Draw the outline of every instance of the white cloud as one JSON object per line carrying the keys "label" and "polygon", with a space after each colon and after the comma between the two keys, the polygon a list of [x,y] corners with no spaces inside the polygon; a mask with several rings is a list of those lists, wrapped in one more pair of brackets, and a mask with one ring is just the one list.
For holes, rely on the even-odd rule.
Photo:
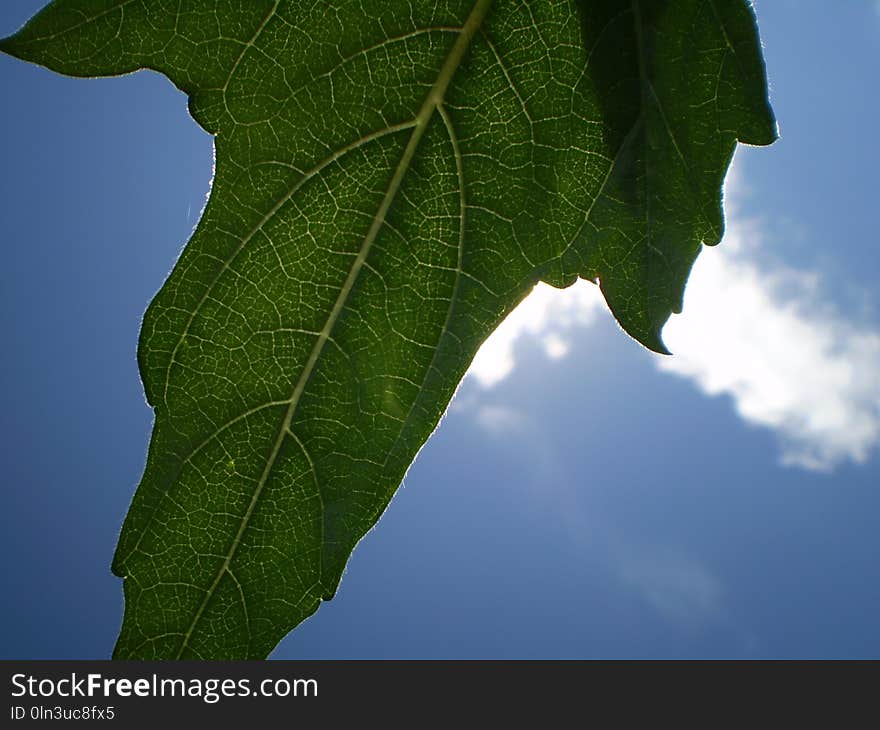
{"label": "white cloud", "polygon": [[469,371],[484,387],[491,387],[505,378],[513,371],[515,363],[515,343],[526,334],[538,338],[546,354],[554,360],[563,357],[568,353],[570,337],[575,327],[584,327],[592,323],[596,315],[605,306],[597,287],[590,282],[578,281],[574,286],[562,291],[540,282],[525,300],[509,315],[483,345],[474,360]]}
{"label": "white cloud", "polygon": [[[742,188],[734,175],[726,188],[727,232],[721,245],[699,256],[687,288],[683,314],[673,317],[664,329],[664,339],[674,356],[655,358],[656,366],[663,372],[686,378],[708,395],[730,395],[738,414],[747,422],[774,430],[781,438],[783,463],[815,470],[828,470],[845,461],[863,463],[880,440],[880,332],[854,323],[822,297],[818,272],[805,272],[758,260],[758,252],[767,245],[760,221],[744,219],[737,203]],[[481,348],[470,371],[484,388],[493,386],[514,370],[516,342],[525,335],[536,339],[551,358],[565,356],[576,328],[592,323],[604,304],[596,286],[582,281],[563,292],[542,284],[515,310]]]}
{"label": "white cloud", "polygon": [[662,371],[689,378],[707,395],[730,394],[741,417],[748,422],[774,429],[782,439],[782,463],[825,471],[844,461],[864,462],[880,438],[880,334],[855,325],[822,298],[817,275],[777,266],[758,265],[754,254],[763,243],[760,223],[738,220],[735,204],[723,245],[699,257],[686,290],[684,314],[672,318],[664,330],[664,340],[676,356],[656,360]]}

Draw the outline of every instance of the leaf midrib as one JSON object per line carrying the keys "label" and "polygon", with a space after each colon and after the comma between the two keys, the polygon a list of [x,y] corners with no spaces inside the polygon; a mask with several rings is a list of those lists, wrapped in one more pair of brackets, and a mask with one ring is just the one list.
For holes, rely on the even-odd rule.
{"label": "leaf midrib", "polygon": [[[368,255],[414,157],[420,142],[434,113],[440,106],[450,83],[491,6],[492,0],[476,0],[474,5],[456,40],[415,118],[409,141],[391,178],[383,198],[325,324],[318,336],[307,361],[295,385],[273,446],[237,532],[221,566],[195,614],[177,653],[177,659],[181,657],[189,641],[220,581],[229,568],[277,458],[286,434],[292,433],[290,427],[304,389],[345,305]],[[319,566],[319,584],[323,576],[323,559]],[[320,484],[315,480],[320,495]]]}

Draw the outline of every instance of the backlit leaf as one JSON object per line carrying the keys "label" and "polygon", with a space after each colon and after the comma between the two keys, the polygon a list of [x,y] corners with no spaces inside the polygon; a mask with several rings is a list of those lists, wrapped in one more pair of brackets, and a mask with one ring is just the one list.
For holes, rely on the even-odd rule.
{"label": "backlit leaf", "polygon": [[129,658],[264,658],[286,633],[333,596],[352,548],[380,517],[422,444],[433,431],[480,344],[540,279],[563,288],[580,277],[598,282],[621,327],[645,345],[662,352],[661,325],[680,307],[686,278],[702,244],[716,244],[722,235],[720,187],[736,143],[768,144],[776,137],[753,12],[744,0],[339,0],[56,0],[0,47],[5,52],[75,76],[115,75],[146,67],[162,72],[188,94],[191,114],[216,140],[216,168],[210,199],[192,239],[145,315],[138,354],[146,394],[156,416],[146,469],[124,525],[112,569],[125,579],[126,613],[115,656]]}

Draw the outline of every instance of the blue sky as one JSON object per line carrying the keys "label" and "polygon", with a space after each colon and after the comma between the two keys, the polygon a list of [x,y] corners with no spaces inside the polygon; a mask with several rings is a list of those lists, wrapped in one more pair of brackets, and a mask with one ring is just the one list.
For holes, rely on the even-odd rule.
{"label": "blue sky", "polygon": [[[702,253],[687,293],[684,314],[673,319],[665,333],[674,358],[652,356],[620,332],[588,285],[561,292],[540,288],[485,346],[443,422],[421,453],[386,514],[356,550],[336,598],[281,643],[274,658],[475,657],[880,657],[880,465],[880,328],[875,191],[880,152],[874,129],[880,114],[875,78],[880,47],[880,8],[871,0],[850,0],[830,6],[817,0],[761,0],[757,8],[781,139],[771,149],[739,149],[727,187],[728,235],[720,247]],[[187,115],[184,97],[159,75],[143,72],[119,79],[73,80],[0,56],[0,80],[5,112],[0,118],[0,217],[4,262],[0,312],[5,340],[0,359],[3,586],[2,657],[105,657],[112,650],[122,611],[121,582],[108,572],[116,535],[141,471],[151,424],[134,357],[140,318],[196,222],[209,187],[212,141]],[[0,35],[9,34],[43,4],[40,0],[5,0],[0,9]]]}

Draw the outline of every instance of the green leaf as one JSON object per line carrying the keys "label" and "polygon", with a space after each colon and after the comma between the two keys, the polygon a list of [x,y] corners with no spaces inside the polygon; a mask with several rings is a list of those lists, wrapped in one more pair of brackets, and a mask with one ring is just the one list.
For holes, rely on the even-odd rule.
{"label": "green leaf", "polygon": [[685,280],[702,243],[715,244],[722,235],[720,188],[737,140],[766,145],[776,137],[754,18],[745,0],[496,0],[350,0],[303,2],[293,0],[56,0],[0,47],[5,52],[75,76],[112,75],[148,67],[162,72],[189,95],[191,115],[216,138],[216,169],[210,199],[192,239],[145,315],[138,353],[143,382],[156,417],[146,468],[122,531],[112,570],[125,578],[126,615],[114,656],[130,658],[264,658],[285,634],[334,595],[350,552],[383,512],[420,447],[433,431],[480,344],[540,279],[564,288],[580,277],[597,281],[621,326],[643,344],[662,353],[661,326],[680,307]]}

